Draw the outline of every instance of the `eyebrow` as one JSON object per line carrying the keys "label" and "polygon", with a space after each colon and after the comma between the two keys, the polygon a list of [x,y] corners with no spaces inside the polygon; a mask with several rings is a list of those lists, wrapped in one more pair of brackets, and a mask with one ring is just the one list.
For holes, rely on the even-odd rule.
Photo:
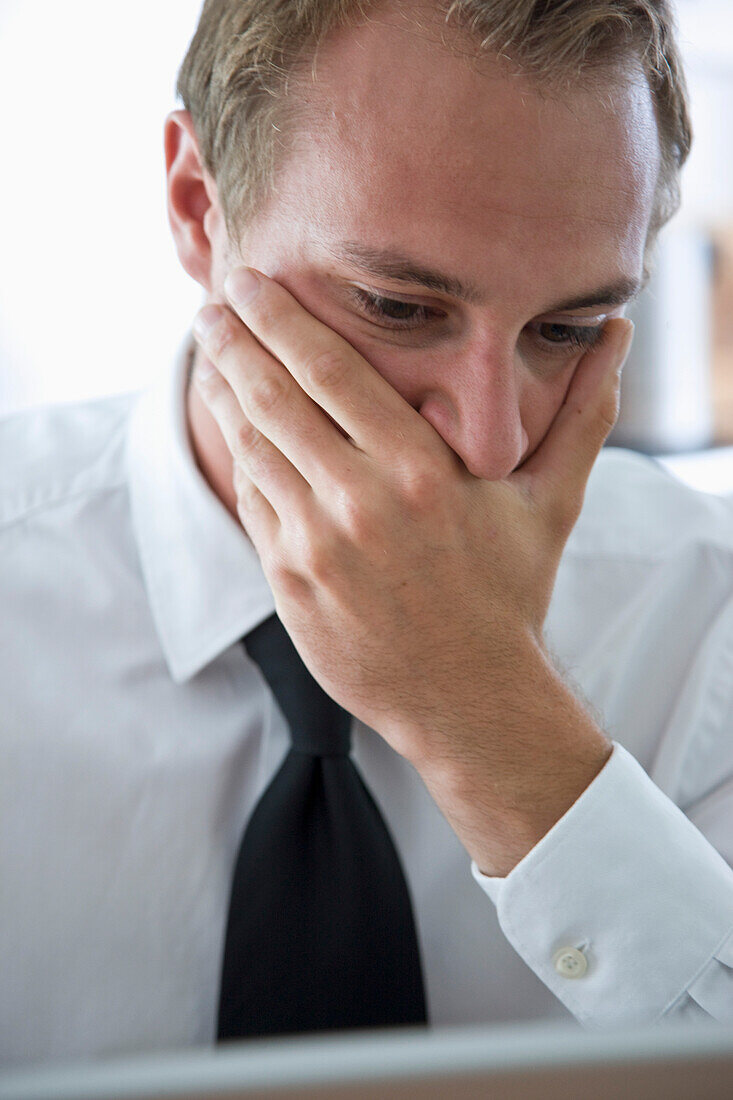
{"label": "eyebrow", "polygon": [[[345,241],[336,246],[327,245],[326,250],[336,261],[344,261],[376,277],[417,285],[462,300],[468,304],[481,305],[485,297],[478,288],[457,278],[425,267],[404,254],[390,250],[381,250],[353,241]],[[636,298],[644,287],[644,281],[628,276],[608,285],[584,293],[570,300],[553,304],[541,312],[563,312],[603,305],[615,306],[626,303]]]}

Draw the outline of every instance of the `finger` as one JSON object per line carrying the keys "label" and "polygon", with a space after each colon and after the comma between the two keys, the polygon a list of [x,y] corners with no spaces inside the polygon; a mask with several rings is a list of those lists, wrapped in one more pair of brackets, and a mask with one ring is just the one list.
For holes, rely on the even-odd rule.
{"label": "finger", "polygon": [[309,485],[281,452],[247,420],[236,396],[223,376],[214,368],[204,373],[199,367],[193,371],[194,381],[203,400],[217,424],[235,463],[241,466],[250,480],[270,504],[279,519],[305,507],[312,492]]}
{"label": "finger", "polygon": [[263,345],[285,366],[305,392],[341,426],[357,447],[369,454],[387,456],[406,449],[405,432],[417,433],[425,442],[441,440],[434,430],[345,339],[314,317],[281,285],[258,272],[254,273],[259,285],[255,296],[244,302],[241,290],[241,272],[252,270],[239,268],[229,274],[224,287],[234,309]]}
{"label": "finger", "polygon": [[539,491],[550,507],[555,509],[561,517],[567,510],[579,512],[592,467],[617,418],[621,372],[633,338],[634,324],[626,318],[616,318],[606,323],[602,342],[584,356],[576,371],[563,403],[542,444],[515,476],[520,481],[530,480],[534,492]]}
{"label": "finger", "polygon": [[329,491],[333,482],[333,471],[342,469],[355,458],[354,448],[317,404],[303,391],[288,370],[263,347],[237,316],[228,307],[211,304],[197,315],[194,331],[207,356],[214,362],[236,398],[248,421],[282,453],[317,492]]}
{"label": "finger", "polygon": [[233,468],[233,484],[237,501],[237,512],[242,525],[261,557],[265,556],[273,546],[282,529],[278,516],[270,503],[243,470],[239,463],[235,462]]}

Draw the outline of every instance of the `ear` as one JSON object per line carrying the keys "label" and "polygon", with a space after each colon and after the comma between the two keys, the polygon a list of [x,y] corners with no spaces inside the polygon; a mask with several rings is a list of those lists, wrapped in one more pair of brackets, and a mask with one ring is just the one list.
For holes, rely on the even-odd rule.
{"label": "ear", "polygon": [[214,234],[223,224],[216,183],[203,165],[190,113],[185,110],[177,110],[170,113],[165,120],[164,137],[167,183],[167,205],[169,222],[180,261],[185,271],[207,291],[211,291],[214,256]]}

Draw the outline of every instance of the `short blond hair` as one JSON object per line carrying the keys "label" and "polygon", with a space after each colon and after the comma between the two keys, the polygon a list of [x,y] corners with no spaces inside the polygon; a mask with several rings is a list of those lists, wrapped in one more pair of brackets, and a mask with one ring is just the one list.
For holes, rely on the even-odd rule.
{"label": "short blond hair", "polygon": [[[216,182],[230,240],[236,243],[273,194],[277,172],[289,150],[289,136],[307,110],[307,104],[288,94],[291,78],[312,62],[319,46],[333,29],[357,23],[380,5],[380,0],[205,0],[198,25],[178,75],[177,92],[192,117],[203,163]],[[661,157],[657,193],[647,240],[652,244],[660,227],[676,212],[680,201],[679,174],[691,148],[691,133],[685,80],[676,40],[673,14],[669,0],[433,0],[437,15],[475,40],[478,54],[485,52],[501,58],[548,89],[593,79],[599,70],[633,64],[643,73],[651,89],[657,122]]]}

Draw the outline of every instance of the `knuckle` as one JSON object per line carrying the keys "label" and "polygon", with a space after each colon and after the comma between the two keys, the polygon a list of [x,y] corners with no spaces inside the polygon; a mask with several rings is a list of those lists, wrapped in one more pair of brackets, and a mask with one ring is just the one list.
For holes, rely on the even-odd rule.
{"label": "knuckle", "polygon": [[422,461],[411,463],[402,471],[401,483],[403,499],[407,506],[414,512],[421,513],[433,511],[438,508],[444,496],[445,486],[442,468],[431,459],[423,459]]}
{"label": "knuckle", "polygon": [[248,318],[266,333],[275,334],[286,325],[286,320],[282,306],[272,300],[269,294],[259,293],[247,306]]}
{"label": "knuckle", "polygon": [[337,558],[332,544],[322,536],[321,538],[308,540],[303,547],[302,562],[305,574],[319,587],[324,587],[335,574],[337,566],[336,562]]}
{"label": "knuckle", "polygon": [[343,383],[345,372],[345,366],[342,355],[338,349],[328,348],[312,354],[306,358],[303,369],[305,377],[314,387],[320,390],[334,391],[339,389]]}
{"label": "knuckle", "polygon": [[290,569],[283,568],[280,573],[276,586],[288,602],[294,604],[304,603],[311,595],[311,586],[300,576]]}
{"label": "knuckle", "polygon": [[350,491],[343,489],[336,494],[333,503],[336,522],[344,538],[350,543],[359,546],[363,546],[369,541],[374,529],[374,524],[370,516],[370,512],[363,499],[357,497]]}
{"label": "knuckle", "polygon": [[211,398],[218,393],[222,386],[222,375],[215,369],[205,372],[200,369],[195,369],[194,374],[194,378],[199,390]]}
{"label": "knuckle", "polygon": [[208,351],[213,359],[216,360],[223,357],[234,341],[234,331],[228,317],[225,314],[217,323],[208,335],[206,342]]}
{"label": "knuckle", "polygon": [[233,456],[235,460],[251,458],[256,453],[261,450],[263,439],[261,433],[248,422],[246,421],[238,427],[235,434],[233,450]]}
{"label": "knuckle", "polygon": [[282,556],[275,551],[271,551],[267,560],[267,566],[269,578],[274,585],[278,588],[286,586],[293,574]]}
{"label": "knuckle", "polygon": [[237,463],[235,462],[234,467],[233,482],[238,503],[247,509],[251,509],[260,496],[259,491]]}
{"label": "knuckle", "polygon": [[270,555],[268,562],[268,577],[274,589],[280,592],[290,602],[296,603],[303,599],[310,592],[310,586],[300,571],[295,570],[285,555],[275,552]]}
{"label": "knuckle", "polygon": [[254,413],[269,414],[278,408],[284,400],[286,395],[286,388],[282,381],[273,377],[260,378],[249,390],[247,401],[248,405]]}

